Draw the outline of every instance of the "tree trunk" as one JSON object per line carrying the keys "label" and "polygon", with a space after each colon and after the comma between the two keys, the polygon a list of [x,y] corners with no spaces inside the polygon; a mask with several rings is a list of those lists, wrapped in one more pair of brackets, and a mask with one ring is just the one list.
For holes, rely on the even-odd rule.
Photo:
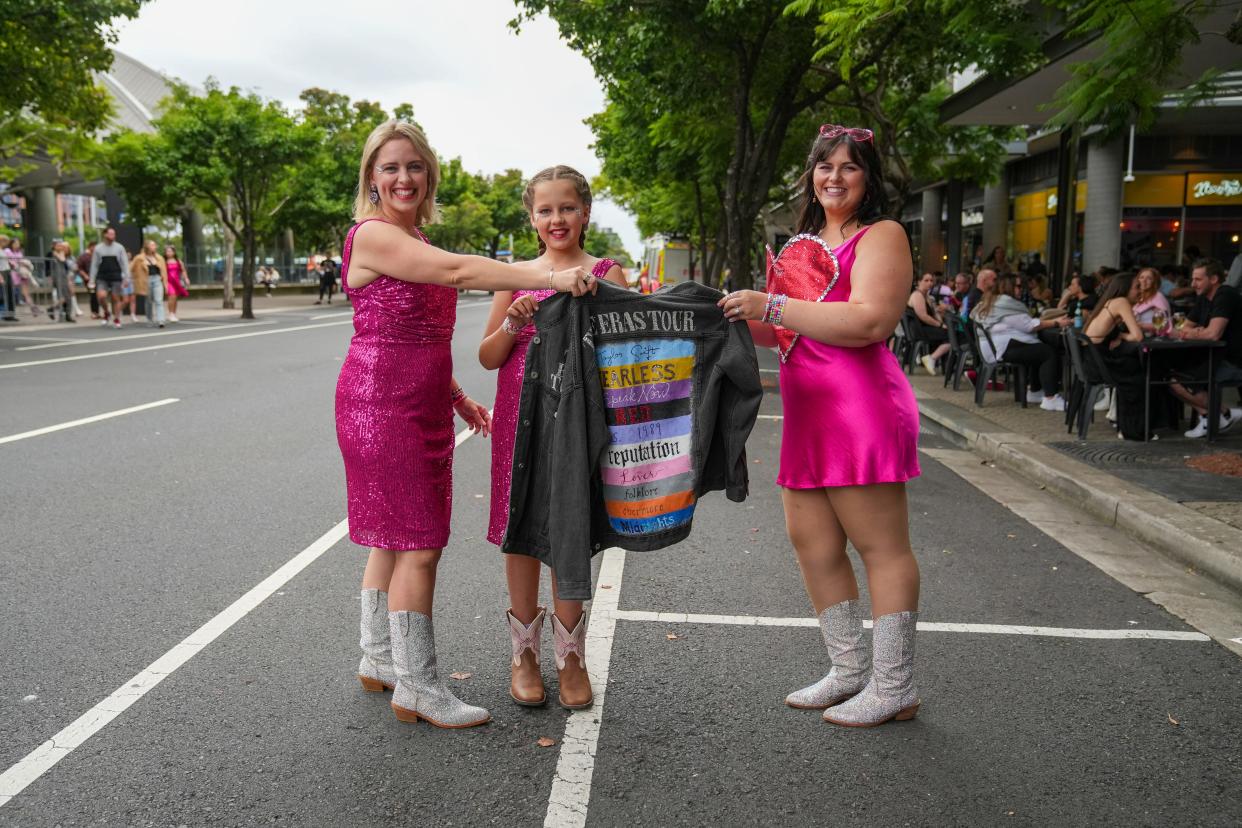
{"label": "tree trunk", "polygon": [[234,297],[234,271],[235,237],[225,226],[222,231],[224,236],[224,261],[223,284],[223,299],[222,308],[227,309],[235,308]]}
{"label": "tree trunk", "polygon": [[253,306],[254,276],[256,261],[256,254],[257,242],[253,228],[248,224],[242,228],[244,234],[243,243],[242,283],[243,287],[242,319],[254,319]]}

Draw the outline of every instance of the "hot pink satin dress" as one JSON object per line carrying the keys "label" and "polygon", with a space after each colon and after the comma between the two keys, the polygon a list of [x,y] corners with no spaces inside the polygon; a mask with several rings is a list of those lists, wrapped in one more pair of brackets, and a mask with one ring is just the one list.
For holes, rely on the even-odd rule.
{"label": "hot pink satin dress", "polygon": [[[335,405],[338,442],[345,465],[350,538],[357,544],[393,550],[442,549],[448,542],[452,500],[453,414],[450,396],[452,369],[451,341],[456,315],[457,291],[445,286],[414,283],[383,276],[358,289],[346,289],[354,308],[354,334],[338,380]],[[350,230],[342,253],[341,284],[346,284],[354,234],[360,224]]]}
{"label": "hot pink satin dress", "polygon": [[[896,359],[882,341],[858,348],[829,345],[802,336],[780,367],[780,387],[784,415],[778,484],[791,490],[903,482],[920,475],[918,456],[919,413],[911,387]],[[840,278],[822,302],[847,302],[851,292],[851,273],[857,244],[870,228],[866,226],[834,251],[840,265]]]}
{"label": "hot pink satin dress", "polygon": [[[498,546],[502,541],[507,525],[513,454],[516,436],[518,413],[526,355],[536,329],[533,323],[528,325],[515,336],[511,351],[498,372],[496,396],[492,413],[492,452],[491,475],[492,484],[489,527],[487,534],[488,541]],[[598,261],[592,270],[593,275],[601,280],[617,262],[606,258]],[[531,294],[540,302],[553,295],[554,290],[514,291],[513,300]]]}

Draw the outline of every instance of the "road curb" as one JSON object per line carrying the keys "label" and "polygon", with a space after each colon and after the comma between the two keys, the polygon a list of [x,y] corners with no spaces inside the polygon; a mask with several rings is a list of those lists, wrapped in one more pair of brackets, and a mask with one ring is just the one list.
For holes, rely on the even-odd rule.
{"label": "road curb", "polygon": [[1026,436],[1004,431],[992,422],[953,404],[921,396],[915,391],[921,416],[959,438],[975,453],[1035,483],[1092,516],[1242,594],[1242,531],[1204,515],[1155,493],[1073,459]]}

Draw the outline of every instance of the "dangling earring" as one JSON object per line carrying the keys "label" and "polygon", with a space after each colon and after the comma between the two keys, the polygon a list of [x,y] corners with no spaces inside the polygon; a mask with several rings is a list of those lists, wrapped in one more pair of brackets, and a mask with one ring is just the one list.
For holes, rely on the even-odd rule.
{"label": "dangling earring", "polygon": [[378,204],[379,200],[379,196],[378,191],[373,183],[370,188],[369,196],[369,200],[372,205]]}

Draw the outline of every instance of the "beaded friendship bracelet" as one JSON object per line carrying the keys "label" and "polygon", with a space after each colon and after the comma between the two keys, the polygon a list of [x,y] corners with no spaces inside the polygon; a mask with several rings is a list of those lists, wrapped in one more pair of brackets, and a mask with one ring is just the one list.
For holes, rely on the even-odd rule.
{"label": "beaded friendship bracelet", "polygon": [[769,294],[766,304],[762,322],[772,325],[779,325],[781,321],[788,297],[783,294]]}
{"label": "beaded friendship bracelet", "polygon": [[456,388],[451,390],[451,404],[455,406],[467,397],[463,388],[460,385]]}

